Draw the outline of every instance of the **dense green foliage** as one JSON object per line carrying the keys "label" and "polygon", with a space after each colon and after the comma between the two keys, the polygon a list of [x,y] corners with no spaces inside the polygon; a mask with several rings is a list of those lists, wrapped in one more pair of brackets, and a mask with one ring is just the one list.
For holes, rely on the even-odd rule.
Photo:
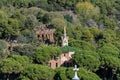
{"label": "dense green foliage", "polygon": [[[61,67],[54,70],[48,67],[48,61],[53,58],[57,59],[59,55],[63,52],[72,51],[76,51],[72,58],[79,67],[78,76],[83,80],[120,80],[120,34],[120,0],[0,0],[0,80],[38,80],[71,80],[73,76],[72,68],[67,68]],[[43,24],[47,25],[47,28],[51,29],[55,29],[54,38],[56,42],[52,45],[46,45],[45,43],[38,41],[34,30],[35,26],[43,25]],[[67,34],[69,37],[69,46],[59,48],[61,45],[61,37],[63,34],[63,28],[65,25],[67,28]]]}
{"label": "dense green foliage", "polygon": [[[71,68],[67,68],[69,69],[65,68],[61,67],[62,68],[58,68],[54,71],[56,72],[54,79],[57,80],[71,80],[73,78],[74,74],[73,69]],[[96,74],[86,70],[87,69],[85,69],[81,67],[78,72],[78,76],[80,76],[80,79],[83,80],[101,80]]]}
{"label": "dense green foliage", "polygon": [[37,50],[34,56],[34,61],[40,64],[47,64],[49,60],[58,56],[62,53],[59,48],[54,47],[50,46],[43,46],[43,47]]}
{"label": "dense green foliage", "polygon": [[10,53],[8,49],[8,46],[7,42],[3,41],[4,40],[0,40],[0,58],[2,59],[8,57]]}
{"label": "dense green foliage", "polygon": [[37,80],[53,80],[54,72],[52,69],[46,66],[38,65],[32,64],[30,65],[23,70],[20,76],[20,79],[23,80],[32,80],[30,79]]}

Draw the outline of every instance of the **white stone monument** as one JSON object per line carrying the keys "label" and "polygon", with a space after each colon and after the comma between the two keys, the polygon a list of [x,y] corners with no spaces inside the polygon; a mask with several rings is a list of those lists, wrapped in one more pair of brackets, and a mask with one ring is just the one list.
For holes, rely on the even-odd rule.
{"label": "white stone monument", "polygon": [[78,70],[77,66],[76,64],[74,69],[73,69],[75,73],[74,79],[73,77],[72,80],[80,80],[78,76],[77,77],[77,72],[79,69]]}

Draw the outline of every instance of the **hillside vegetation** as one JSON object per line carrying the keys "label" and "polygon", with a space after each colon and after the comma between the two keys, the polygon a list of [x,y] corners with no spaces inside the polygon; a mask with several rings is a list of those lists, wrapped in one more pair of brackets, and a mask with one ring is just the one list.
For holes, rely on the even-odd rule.
{"label": "hillside vegetation", "polygon": [[[79,67],[78,76],[83,80],[120,80],[120,23],[120,0],[0,0],[0,79],[3,80],[71,80],[74,75],[72,68],[61,67],[54,70],[47,66],[49,61],[53,56],[55,57],[59,56],[62,52],[60,49],[61,45],[61,37],[63,34],[63,29],[66,25],[67,29],[67,36],[69,36],[69,46],[79,49],[72,57],[73,59]],[[54,35],[55,43],[51,45],[47,43],[47,47],[43,42],[39,42],[35,34],[34,28],[43,24],[47,25],[47,28],[52,29],[56,29]]]}

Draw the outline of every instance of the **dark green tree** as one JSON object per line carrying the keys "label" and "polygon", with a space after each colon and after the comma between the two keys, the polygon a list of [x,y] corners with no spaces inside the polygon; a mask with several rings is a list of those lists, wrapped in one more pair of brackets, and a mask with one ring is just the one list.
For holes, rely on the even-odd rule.
{"label": "dark green tree", "polygon": [[[60,67],[62,68],[57,68],[55,71],[56,74],[55,75],[54,79],[57,80],[70,80],[74,77],[74,73],[73,68],[66,68]],[[94,73],[85,69],[81,67],[80,66],[78,73],[79,78],[82,80],[103,80],[101,78]]]}
{"label": "dark green tree", "polygon": [[22,46],[21,45],[13,47],[13,52],[18,53],[20,55],[25,55],[32,59],[33,59],[33,57],[36,51],[36,47],[31,45],[24,45]]}
{"label": "dark green tree", "polygon": [[57,80],[68,80],[68,79],[66,75],[66,68],[62,67],[60,68],[55,69],[55,74],[54,79]]}
{"label": "dark green tree", "polygon": [[119,73],[116,72],[119,71],[120,65],[119,60],[120,62],[119,56],[120,50],[115,46],[111,44],[105,44],[105,45],[99,48],[98,52],[100,56],[100,60],[101,64],[97,72],[98,75],[104,79],[110,79],[114,80],[116,78],[117,74],[119,75]]}

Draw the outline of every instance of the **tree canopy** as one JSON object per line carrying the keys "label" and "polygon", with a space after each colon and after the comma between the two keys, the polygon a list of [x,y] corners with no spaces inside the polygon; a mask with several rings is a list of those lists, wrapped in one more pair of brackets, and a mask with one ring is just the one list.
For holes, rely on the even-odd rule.
{"label": "tree canopy", "polygon": [[49,80],[47,79],[52,80],[53,80],[54,72],[52,69],[46,66],[39,65],[35,64],[31,64],[23,70],[20,76],[20,79],[23,80],[27,80],[25,79],[29,80],[33,79],[38,80]]}
{"label": "tree canopy", "polygon": [[[50,46],[44,46],[40,48],[36,51],[36,52],[34,56],[34,61],[41,64],[47,64],[50,59],[51,61],[51,59],[56,57],[60,55],[62,53],[60,49],[56,47]],[[45,59],[45,57],[46,57],[46,58]]]}

